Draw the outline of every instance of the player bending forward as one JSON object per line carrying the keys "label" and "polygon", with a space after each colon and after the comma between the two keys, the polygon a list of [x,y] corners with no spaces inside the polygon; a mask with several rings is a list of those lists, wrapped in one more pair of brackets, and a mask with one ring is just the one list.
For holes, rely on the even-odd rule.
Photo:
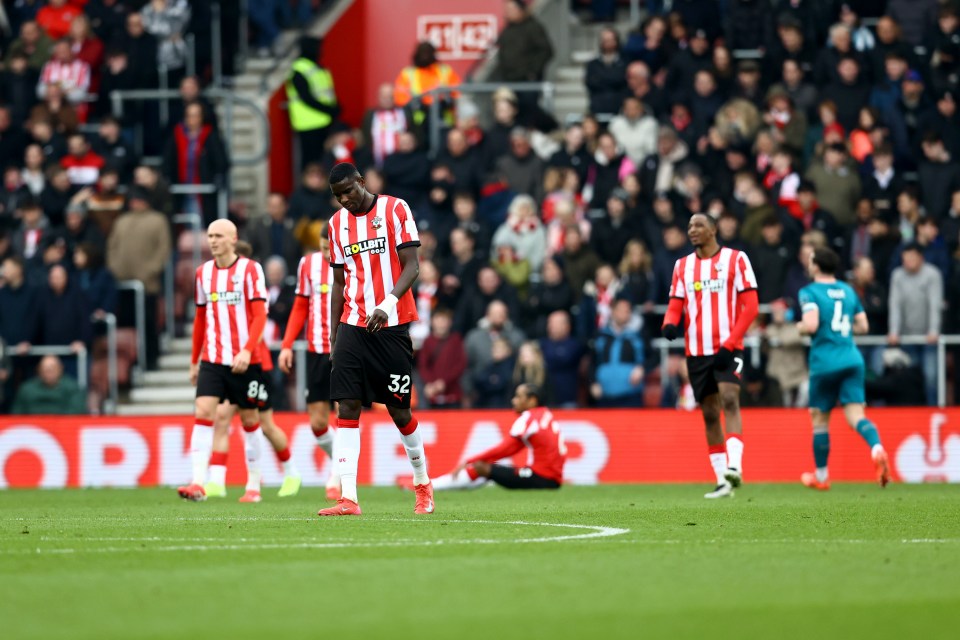
{"label": "player bending forward", "polygon": [[357,494],[357,471],[360,448],[359,419],[362,407],[374,402],[383,403],[400,432],[404,447],[413,468],[416,496],[414,514],[434,513],[433,491],[427,472],[427,463],[417,422],[410,410],[413,352],[408,325],[418,318],[411,288],[419,273],[417,248],[420,244],[417,228],[407,203],[394,197],[369,193],[362,178],[353,164],[341,163],[332,168],[329,179],[332,193],[342,207],[329,221],[330,261],[334,269],[331,338],[332,348],[331,399],[339,402],[339,417],[335,443],[337,466],[341,479],[342,495],[336,505],[317,512],[322,516],[361,515]]}
{"label": "player bending forward", "polygon": [[[717,484],[714,490],[705,494],[705,499],[733,496],[733,488],[741,485],[743,444],[739,398],[743,361],[743,337],[759,311],[756,280],[749,260],[744,252],[720,246],[716,239],[716,223],[709,215],[695,213],[688,224],[688,236],[696,251],[676,262],[671,286],[669,307],[662,328],[663,336],[671,340],[679,336],[681,313],[684,317],[684,333],[688,372],[695,399],[700,403],[706,431],[710,463],[715,473]],[[727,437],[726,445],[720,419],[721,413],[725,416]]]}
{"label": "player bending forward", "polygon": [[287,323],[278,362],[280,369],[289,375],[293,366],[293,343],[301,334],[306,323],[307,330],[307,406],[310,424],[318,445],[329,457],[331,470],[326,486],[327,499],[334,500],[340,499],[340,480],[336,470],[336,461],[333,456],[334,434],[329,427],[330,411],[333,404],[330,400],[332,291],[334,278],[334,271],[328,259],[329,251],[328,227],[324,223],[320,236],[320,250],[302,258],[298,267],[296,298]]}
{"label": "player bending forward", "polygon": [[211,484],[221,487],[225,485],[227,452],[225,447],[213,451],[213,423],[218,405],[223,399],[237,405],[247,444],[259,438],[258,397],[260,386],[261,371],[258,348],[266,322],[266,288],[263,270],[257,262],[238,256],[236,252],[237,230],[232,222],[223,219],[212,222],[208,229],[208,241],[213,258],[197,268],[195,299],[197,310],[194,320],[190,380],[197,388],[195,406],[195,423],[191,436],[192,483],[178,488],[179,495],[185,499],[199,501],[206,499],[205,483],[209,463]]}
{"label": "player bending forward", "polygon": [[875,426],[865,415],[865,363],[854,342],[852,334],[866,334],[869,330],[867,316],[855,291],[848,284],[838,281],[835,275],[839,267],[839,257],[831,249],[821,248],[813,252],[808,267],[813,282],[801,289],[799,296],[803,314],[798,326],[801,333],[813,337],[809,354],[810,388],[810,411],[813,429],[813,450],[816,467],[815,473],[802,473],[801,480],[806,487],[827,491],[830,487],[827,465],[830,447],[828,427],[831,410],[838,404],[842,405],[847,422],[869,444],[879,486],[884,487],[890,482],[889,462]]}
{"label": "player bending forward", "polygon": [[[518,385],[512,400],[513,409],[520,415],[511,427],[509,437],[497,445],[470,458],[449,473],[431,480],[435,490],[477,488],[491,481],[509,489],[559,489],[562,483],[563,467],[567,453],[563,436],[549,409],[541,405],[541,391],[532,384]],[[495,464],[499,460],[510,457],[525,448],[529,449],[527,466],[519,469],[513,467]]]}

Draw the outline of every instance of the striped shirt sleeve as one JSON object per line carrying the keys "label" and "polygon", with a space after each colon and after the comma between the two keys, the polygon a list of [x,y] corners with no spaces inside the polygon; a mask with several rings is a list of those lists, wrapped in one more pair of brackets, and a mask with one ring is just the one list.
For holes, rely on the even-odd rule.
{"label": "striped shirt sleeve", "polygon": [[246,286],[246,295],[249,300],[266,300],[268,296],[265,282],[265,278],[263,270],[260,264],[254,261],[250,261],[250,264],[247,269]]}
{"label": "striped shirt sleeve", "polygon": [[397,198],[393,210],[395,236],[398,249],[404,248],[408,246],[418,246],[420,245],[418,232],[414,218],[407,204],[404,200]]}
{"label": "striped shirt sleeve", "polygon": [[757,287],[757,280],[748,257],[745,252],[739,252],[736,263],[736,279],[735,286],[738,293],[750,290],[755,290]]}
{"label": "striped shirt sleeve", "polygon": [[307,261],[308,258],[305,256],[300,259],[298,267],[297,280],[296,295],[305,297],[309,297],[311,294],[311,285],[309,281],[309,271]]}
{"label": "striped shirt sleeve", "polygon": [[195,276],[195,302],[196,306],[205,306],[207,303],[207,297],[202,285],[202,274],[203,266],[201,265],[197,270]]}

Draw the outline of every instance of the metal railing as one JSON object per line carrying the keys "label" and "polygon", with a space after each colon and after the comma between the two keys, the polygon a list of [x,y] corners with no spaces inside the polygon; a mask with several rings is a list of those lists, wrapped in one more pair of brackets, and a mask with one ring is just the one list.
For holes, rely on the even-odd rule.
{"label": "metal railing", "polygon": [[[336,22],[356,0],[340,0],[322,3],[320,9],[309,26],[305,25],[304,33],[319,37],[326,35]],[[298,39],[293,39],[280,53],[274,57],[274,62],[261,74],[260,85],[260,94],[266,94],[272,90],[270,79],[283,66],[290,65],[290,58],[297,50],[299,46]]]}
{"label": "metal railing", "polygon": [[[174,304],[175,296],[176,265],[179,257],[179,253],[176,244],[176,238],[174,238],[174,248],[164,270],[164,310],[165,324],[163,338],[167,345],[175,338],[175,325],[176,321]],[[189,227],[190,232],[193,236],[191,257],[192,271],[196,271],[200,265],[202,257],[199,242],[199,234],[202,229],[202,219],[198,214],[184,213],[173,215],[172,220],[174,225],[183,224]],[[193,303],[189,298],[185,313],[185,319],[192,319]]]}
{"label": "metal railing", "polygon": [[[937,405],[942,408],[946,406],[947,379],[946,374],[946,345],[960,345],[960,335],[939,335],[935,345],[937,352]],[[661,387],[666,389],[671,386],[667,368],[670,350],[683,350],[683,340],[679,338],[673,342],[662,337],[651,340],[651,345],[660,352]],[[751,366],[758,368],[761,363],[761,350],[765,344],[776,347],[780,342],[758,335],[744,337],[744,348],[750,352]],[[854,336],[854,343],[859,347],[891,347],[886,336],[872,335]],[[927,346],[931,344],[924,335],[906,335],[899,337],[898,346]],[[803,340],[803,346],[809,346],[811,340],[807,336]]]}
{"label": "metal railing", "polygon": [[[504,82],[477,82],[461,84],[455,87],[439,87],[414,97],[411,101],[411,108],[418,109],[423,106],[423,99],[427,97],[439,97],[448,95],[452,93],[467,94],[491,94],[502,88],[506,88],[516,92],[539,92],[543,98],[545,111],[553,112],[555,93],[555,85],[551,82],[518,82],[514,83]],[[436,156],[442,145],[441,136],[442,124],[441,99],[433,99],[427,106],[430,114],[429,145],[431,158]]]}
{"label": "metal railing", "polygon": [[104,403],[103,412],[107,414],[115,413],[118,402],[118,370],[117,321],[114,313],[105,313],[102,317],[92,316],[91,320],[95,323],[103,322],[106,326],[107,340],[108,396]]}
{"label": "metal railing", "polygon": [[132,375],[134,385],[138,384],[142,379],[147,356],[146,349],[146,312],[145,289],[143,283],[138,280],[124,280],[117,283],[117,291],[132,291],[134,295],[135,327],[137,339],[137,356]]}
{"label": "metal railing", "polygon": [[218,218],[223,219],[228,217],[229,198],[228,197],[228,189],[212,183],[190,184],[185,184],[179,183],[170,185],[169,192],[174,195],[207,195],[216,194],[217,198],[217,212]]}
{"label": "metal railing", "polygon": [[51,355],[59,357],[76,357],[77,361],[77,382],[79,387],[86,392],[88,388],[88,352],[85,346],[75,351],[72,347],[64,345],[32,345],[23,352],[17,353],[10,353],[11,357],[17,357],[44,356]]}
{"label": "metal railing", "polygon": [[[223,89],[211,88],[202,92],[201,96],[216,101],[222,102],[224,107],[223,139],[233,166],[254,166],[263,161],[269,154],[270,127],[267,115],[257,103],[234,92]],[[260,139],[260,148],[250,154],[232,153],[229,148],[234,133],[233,110],[238,106],[248,108],[258,120],[265,134]],[[135,90],[112,90],[109,95],[111,102],[113,115],[119,119],[123,117],[125,101],[164,101],[172,99],[180,99],[179,89],[137,89]],[[142,123],[138,122],[137,127],[142,128]]]}

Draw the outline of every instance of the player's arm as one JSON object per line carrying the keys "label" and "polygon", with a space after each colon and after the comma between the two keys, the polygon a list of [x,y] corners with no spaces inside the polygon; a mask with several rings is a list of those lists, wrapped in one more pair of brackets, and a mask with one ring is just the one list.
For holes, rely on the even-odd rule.
{"label": "player's arm", "polygon": [[466,460],[463,465],[469,464],[480,461],[492,464],[504,458],[510,457],[524,449],[524,442],[520,437],[514,436],[509,436],[500,443]]}
{"label": "player's arm", "polygon": [[331,357],[333,357],[333,346],[337,340],[338,331],[345,302],[344,297],[345,276],[343,265],[333,264],[333,284],[331,290],[331,306],[330,331]]}
{"label": "player's arm", "polygon": [[293,344],[296,339],[301,333],[308,313],[309,301],[307,297],[302,295],[297,295],[290,313],[282,341],[280,354],[278,358],[278,366],[285,373],[290,373],[293,362],[293,355],[292,350]]}
{"label": "player's arm", "polygon": [[384,301],[377,305],[373,313],[368,317],[366,325],[368,331],[373,332],[377,331],[385,325],[388,319],[389,313],[396,305],[401,297],[409,291],[419,275],[418,244],[409,246],[398,249],[398,255],[402,268],[401,274],[393,290]]}
{"label": "player's arm", "polygon": [[664,337],[669,340],[673,340],[680,335],[680,323],[682,318],[685,289],[681,277],[680,262],[679,260],[675,263],[670,290],[670,297],[667,312],[664,317],[661,329]]}
{"label": "player's arm", "polygon": [[[819,307],[814,303],[810,302],[803,305],[801,321],[797,325],[798,329],[802,335],[812,335],[816,333],[819,327]],[[864,313],[864,321],[867,320]]]}
{"label": "player's arm", "polygon": [[195,313],[193,328],[191,361],[190,370],[190,381],[194,387],[197,383],[200,357],[206,333],[206,310],[202,307],[197,307]]}
{"label": "player's arm", "polygon": [[869,324],[867,314],[863,311],[862,311],[855,314],[854,318],[853,331],[855,335],[866,335],[869,331]]}
{"label": "player's arm", "polygon": [[249,337],[247,342],[239,353],[234,357],[231,369],[234,373],[240,374],[245,372],[248,368],[254,352],[259,346],[267,320],[267,314],[266,301],[262,299],[256,299],[251,301],[251,320],[249,330]]}

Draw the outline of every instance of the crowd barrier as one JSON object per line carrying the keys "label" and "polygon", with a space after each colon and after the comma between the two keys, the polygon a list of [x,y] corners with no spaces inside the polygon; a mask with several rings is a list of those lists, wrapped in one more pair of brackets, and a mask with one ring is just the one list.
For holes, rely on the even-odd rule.
{"label": "crowd barrier", "polygon": [[[11,416],[0,418],[0,487],[119,487],[175,485],[187,482],[190,476],[189,443],[193,419],[187,416],[133,417],[62,417]],[[564,480],[571,484],[685,482],[710,484],[712,478],[699,414],[668,410],[575,410],[556,412],[569,451]],[[871,412],[892,460],[895,482],[960,482],[960,409],[878,409]],[[803,410],[749,410],[744,412],[744,473],[746,482],[796,482],[802,472],[813,469],[809,418]],[[502,440],[516,416],[508,411],[423,411],[418,416],[432,476],[448,471],[462,460]],[[358,479],[361,484],[390,485],[411,473],[397,430],[385,412],[367,412],[362,419],[362,446]],[[868,450],[861,438],[844,424],[840,412],[835,412],[831,425],[830,473],[834,481],[871,481],[874,476]],[[290,435],[291,452],[307,486],[322,486],[329,472],[329,461],[316,444],[305,415],[286,413],[275,416],[280,427]],[[230,485],[244,482],[244,452],[239,426],[234,424],[227,478]],[[282,473],[269,445],[264,442],[264,483],[279,485]],[[525,465],[525,452],[514,458],[515,465]]]}

